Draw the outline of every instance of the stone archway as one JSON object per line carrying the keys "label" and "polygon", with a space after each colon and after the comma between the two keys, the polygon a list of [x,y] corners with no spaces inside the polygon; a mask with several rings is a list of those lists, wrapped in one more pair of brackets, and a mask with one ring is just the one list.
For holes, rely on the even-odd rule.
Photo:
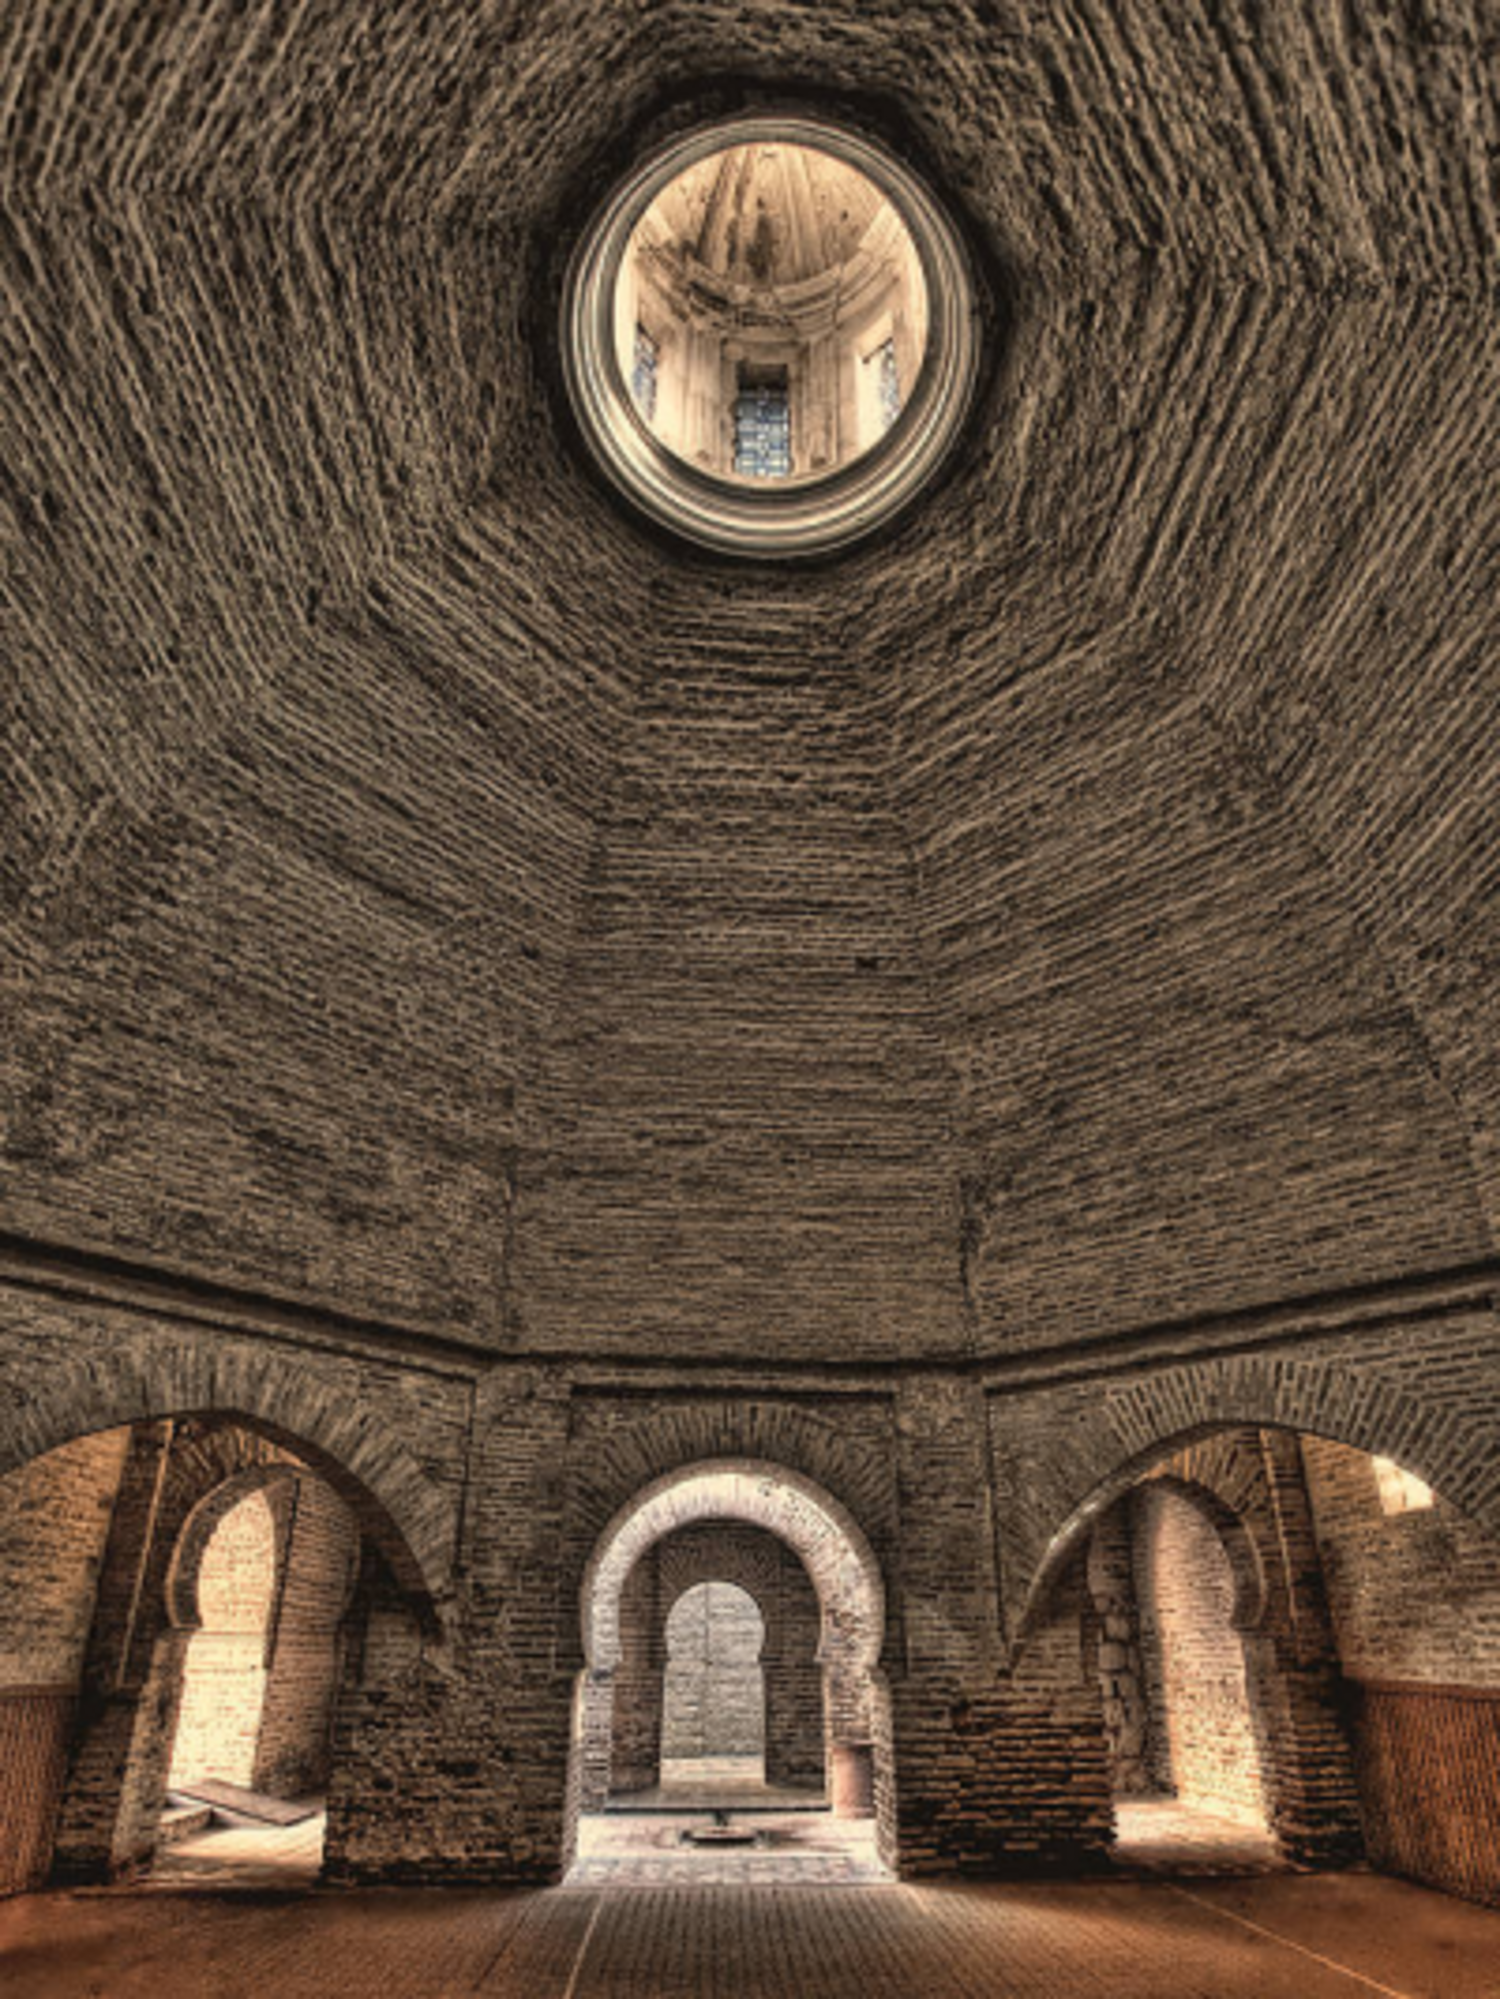
{"label": "stone archway", "polygon": [[618,1511],[596,1543],[585,1572],[579,1605],[585,1660],[576,1698],[565,1851],[572,1856],[578,1809],[601,1806],[609,1794],[615,1675],[621,1661],[620,1602],[628,1576],[647,1549],[680,1528],[708,1520],[739,1521],[766,1529],[791,1548],[805,1567],[818,1596],[821,1624],[819,1659],[825,1676],[828,1736],[835,1802],[854,1812],[873,1807],[880,1857],[888,1862],[895,1845],[895,1794],[888,1693],[878,1665],[885,1630],[885,1590],[878,1563],[860,1526],[839,1502],[804,1475],[762,1460],[716,1459],[687,1464],[650,1482]]}
{"label": "stone archway", "polygon": [[[396,1580],[420,1575],[419,1564],[382,1505],[345,1469],[329,1478],[327,1451],[298,1445],[282,1428],[248,1419],[240,1409],[140,1418],[85,1437],[119,1437],[121,1450],[102,1508],[107,1525],[90,1588],[66,1757],[52,1808],[51,1852],[58,1879],[88,1883],[137,1873],[154,1859],[180,1713],[186,1663],[200,1621],[197,1586],[202,1558],[226,1516],[249,1497],[266,1498],[273,1513],[274,1560],[289,1553],[293,1493],[315,1488],[319,1502],[303,1506],[304,1545],[328,1507],[343,1520],[348,1553],[337,1615],[320,1635],[329,1711],[339,1682],[338,1628],[361,1539],[377,1526],[382,1539],[363,1539],[375,1574],[402,1605],[416,1632],[436,1628],[436,1608],[421,1586]],[[272,1788],[313,1763],[292,1682],[306,1679],[308,1621],[305,1602],[284,1619],[278,1603],[276,1629],[299,1639],[297,1657],[284,1659],[281,1679],[267,1671],[264,1688],[277,1691],[274,1728],[258,1713],[254,1728],[256,1762],[242,1774],[258,1788]],[[49,1453],[10,1468],[21,1479]],[[309,1789],[324,1788],[321,1764]]]}
{"label": "stone archway", "polygon": [[[826,1676],[821,1661],[821,1611],[816,1589],[800,1558],[785,1542],[764,1528],[735,1520],[692,1523],[663,1536],[638,1558],[626,1579],[621,1602],[621,1660],[614,1673],[610,1773],[611,1792],[622,1798],[665,1785],[680,1789],[687,1773],[665,1768],[673,1759],[666,1710],[673,1648],[669,1626],[675,1606],[689,1591],[706,1583],[738,1587],[752,1600],[761,1623],[759,1666],[764,1719],[759,1780],[743,1770],[732,1775],[737,1790],[746,1783],[783,1793],[798,1792],[809,1805],[827,1790]],[[732,1780],[727,1766],[718,1763],[700,1775],[712,1787]]]}
{"label": "stone archway", "polygon": [[[1208,1794],[1218,1795],[1228,1816],[1265,1824],[1286,1856],[1302,1864],[1343,1865],[1363,1851],[1350,1744],[1341,1716],[1339,1652],[1328,1616],[1296,1434],[1252,1425],[1221,1425],[1172,1440],[1110,1478],[1075,1514],[1050,1551],[1016,1643],[1026,1656],[1082,1569],[1087,1575],[1099,1645],[1099,1673],[1107,1730],[1118,1726],[1130,1694],[1112,1679],[1133,1647],[1136,1675],[1149,1649],[1141,1636],[1148,1614],[1157,1624],[1153,1726],[1171,1735],[1171,1764],[1181,1757],[1190,1774],[1185,1788],[1173,1778],[1169,1791],[1206,1810]],[[1166,1625],[1179,1626],[1181,1672],[1162,1657]],[[1179,1735],[1189,1680],[1198,1680],[1191,1727]],[[1174,1600],[1163,1618],[1151,1602],[1164,1578]],[[1154,1776],[1164,1784],[1165,1761],[1156,1758]]]}
{"label": "stone archway", "polygon": [[50,1360],[35,1378],[23,1377],[0,1410],[0,1476],[82,1436],[137,1423],[206,1416],[239,1422],[288,1449],[324,1478],[347,1504],[428,1627],[435,1630],[450,1578],[454,1529],[452,1502],[421,1468],[389,1423],[381,1421],[358,1392],[338,1393],[279,1355],[202,1343],[160,1340],[117,1354],[101,1349],[84,1362]]}
{"label": "stone archway", "polygon": [[1067,1435],[1069,1450],[1028,1460],[1026,1505],[1001,1505],[1001,1529],[1018,1597],[1012,1601],[1011,1654],[1016,1658],[1034,1633],[1046,1602],[1084,1533],[1116,1499],[1155,1465],[1196,1442],[1238,1425],[1309,1435],[1394,1459],[1434,1487],[1474,1521],[1500,1538],[1500,1497],[1493,1432],[1480,1414],[1461,1416],[1436,1410],[1411,1383],[1330,1363],[1258,1355],[1237,1355],[1160,1371],[1101,1396],[1070,1388],[1037,1413],[1050,1435]]}
{"label": "stone archway", "polygon": [[181,1662],[180,1706],[166,1774],[169,1789],[181,1789],[205,1778],[239,1784],[283,1801],[325,1797],[333,1764],[332,1724],[344,1665],[346,1626],[362,1566],[359,1526],[340,1498],[320,1475],[284,1458],[245,1469],[205,1495],[182,1525],[167,1582],[167,1605]]}

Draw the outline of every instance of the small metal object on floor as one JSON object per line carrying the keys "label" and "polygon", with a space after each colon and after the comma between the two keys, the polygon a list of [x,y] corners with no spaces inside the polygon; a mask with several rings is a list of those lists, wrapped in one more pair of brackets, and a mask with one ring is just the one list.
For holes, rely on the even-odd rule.
{"label": "small metal object on floor", "polygon": [[679,1843],[713,1848],[755,1846],[767,1843],[768,1835],[747,1826],[732,1823],[726,1810],[713,1810],[711,1823],[705,1826],[691,1825],[678,1833]]}

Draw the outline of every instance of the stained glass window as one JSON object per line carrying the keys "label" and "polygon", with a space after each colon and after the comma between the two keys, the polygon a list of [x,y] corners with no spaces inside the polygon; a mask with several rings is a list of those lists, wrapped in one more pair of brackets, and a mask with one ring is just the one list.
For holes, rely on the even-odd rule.
{"label": "stained glass window", "polygon": [[889,430],[899,417],[903,405],[894,340],[888,338],[870,357],[877,370],[876,385],[881,428],[882,432]]}
{"label": "stained glass window", "polygon": [[635,332],[631,381],[631,390],[636,406],[648,423],[653,421],[656,413],[658,381],[658,344],[642,326],[637,324]]}
{"label": "stained glass window", "polygon": [[789,397],[786,368],[754,368],[740,367],[738,392],[734,405],[734,469],[737,474],[759,478],[785,478],[792,470]]}

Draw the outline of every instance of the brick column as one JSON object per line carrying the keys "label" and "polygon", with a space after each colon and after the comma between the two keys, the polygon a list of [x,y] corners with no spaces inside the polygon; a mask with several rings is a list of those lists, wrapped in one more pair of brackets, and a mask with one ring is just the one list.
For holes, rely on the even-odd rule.
{"label": "brick column", "polygon": [[898,1865],[905,1875],[953,1871],[1002,1873],[1040,1866],[1084,1866],[1107,1849],[1111,1825],[1109,1776],[1099,1687],[1085,1672],[1080,1641],[1081,1573],[1064,1587],[1055,1625],[1037,1636],[1017,1673],[1006,1673],[1002,1654],[986,1415],[983,1394],[975,1385],[952,1377],[918,1376],[903,1383],[897,1408],[901,1497],[901,1588],[906,1657],[892,1663]]}
{"label": "brick column", "polygon": [[1246,1636],[1246,1663],[1263,1764],[1269,1818],[1288,1856],[1301,1863],[1326,1868],[1362,1859],[1364,1847],[1352,1753],[1346,1726],[1346,1690],[1328,1604],[1298,1437],[1292,1432],[1266,1429],[1258,1436],[1277,1537],[1282,1587],[1271,1592],[1264,1629]]}
{"label": "brick column", "polygon": [[787,1602],[792,1592],[784,1590],[763,1657],[766,1715],[766,1778],[772,1786],[813,1786],[825,1783],[825,1697],[822,1671],[815,1658],[819,1636],[816,1601],[812,1598],[803,1616],[800,1601]]}
{"label": "brick column", "polygon": [[171,1421],[134,1427],[107,1538],[58,1824],[53,1879],[68,1883],[107,1881],[149,1864],[154,1855],[165,1794],[167,1765],[181,1697],[182,1669],[190,1633],[169,1627],[165,1591],[172,1537],[157,1534],[157,1515],[174,1431]]}
{"label": "brick column", "polygon": [[663,1619],[657,1550],[649,1549],[626,1579],[621,1593],[619,1629],[621,1656],[613,1675],[612,1742],[608,1762],[609,1789],[618,1793],[648,1789],[660,1781],[665,1670]]}
{"label": "brick column", "polygon": [[573,1697],[580,1660],[559,1651],[563,1470],[566,1460],[566,1385],[545,1369],[499,1368],[479,1386],[464,1531],[454,1600],[443,1608],[443,1635],[420,1631],[404,1604],[363,1587],[349,1647],[350,1667],[337,1704],[325,1874],[338,1882],[393,1880],[533,1882],[551,1879],[560,1865]]}
{"label": "brick column", "polygon": [[1140,1798],[1157,1792],[1148,1761],[1150,1710],[1144,1681],[1130,1509],[1127,1503],[1117,1503],[1100,1518],[1089,1539],[1086,1560],[1089,1592],[1098,1626],[1097,1664],[1115,1795]]}
{"label": "brick column", "polygon": [[576,1774],[577,1794],[576,1809],[585,1812],[601,1812],[607,1805],[612,1781],[614,1692],[613,1673],[590,1671],[578,1692],[578,1708],[574,1726],[578,1733]]}

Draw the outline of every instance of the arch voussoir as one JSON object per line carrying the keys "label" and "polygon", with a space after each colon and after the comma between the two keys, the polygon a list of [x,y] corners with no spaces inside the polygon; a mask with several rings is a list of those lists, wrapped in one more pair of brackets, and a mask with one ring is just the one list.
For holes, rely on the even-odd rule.
{"label": "arch voussoir", "polygon": [[173,1340],[138,1351],[98,1352],[48,1365],[45,1375],[21,1378],[7,1407],[0,1408],[0,1475],[81,1436],[133,1423],[185,1416],[230,1418],[259,1429],[291,1449],[329,1480],[388,1559],[402,1587],[430,1609],[448,1590],[453,1534],[452,1506],[393,1431],[348,1384],[324,1382],[276,1354],[213,1352],[210,1344]]}

